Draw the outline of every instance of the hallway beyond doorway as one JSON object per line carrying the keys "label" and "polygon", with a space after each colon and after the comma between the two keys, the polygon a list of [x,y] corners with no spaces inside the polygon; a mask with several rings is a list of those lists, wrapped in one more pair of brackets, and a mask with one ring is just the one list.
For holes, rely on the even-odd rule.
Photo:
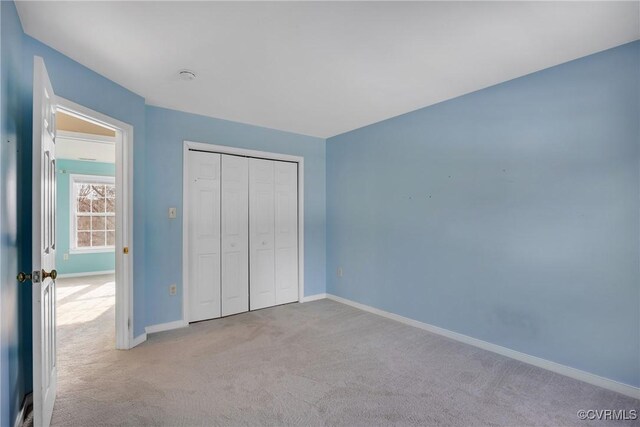
{"label": "hallway beyond doorway", "polygon": [[59,384],[59,395],[62,400],[68,390],[79,387],[77,374],[79,365],[85,366],[103,358],[100,354],[106,352],[114,352],[115,340],[115,278],[113,274],[67,278],[61,278],[57,280],[57,325]]}

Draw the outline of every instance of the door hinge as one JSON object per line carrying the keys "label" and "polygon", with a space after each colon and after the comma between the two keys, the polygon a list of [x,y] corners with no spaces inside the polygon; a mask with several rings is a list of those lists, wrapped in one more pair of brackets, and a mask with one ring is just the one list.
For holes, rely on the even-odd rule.
{"label": "door hinge", "polygon": [[126,254],[130,253],[129,252],[129,248],[128,247],[124,247],[123,249],[123,253]]}
{"label": "door hinge", "polygon": [[131,329],[131,321],[129,318],[127,321],[127,325],[128,329]]}

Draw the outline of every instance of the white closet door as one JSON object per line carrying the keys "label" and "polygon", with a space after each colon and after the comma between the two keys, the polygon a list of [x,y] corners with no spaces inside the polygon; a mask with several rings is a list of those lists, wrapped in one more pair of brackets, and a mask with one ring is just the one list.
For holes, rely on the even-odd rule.
{"label": "white closet door", "polygon": [[248,158],[222,154],[222,286],[222,315],[225,316],[248,311],[249,297],[248,234],[249,230],[248,183]]}
{"label": "white closet door", "polygon": [[249,183],[250,201],[249,205],[250,219],[250,306],[251,310],[272,306],[276,304],[275,280],[274,223],[274,161],[251,158],[249,162]]}
{"label": "white closet door", "polygon": [[288,162],[275,161],[275,272],[276,294],[276,304],[283,304],[298,301],[298,229],[297,206],[297,164]]}
{"label": "white closet door", "polygon": [[220,230],[220,172],[221,156],[218,154],[189,151],[189,251],[189,322],[220,317],[221,304],[220,297],[220,251],[221,247]]}

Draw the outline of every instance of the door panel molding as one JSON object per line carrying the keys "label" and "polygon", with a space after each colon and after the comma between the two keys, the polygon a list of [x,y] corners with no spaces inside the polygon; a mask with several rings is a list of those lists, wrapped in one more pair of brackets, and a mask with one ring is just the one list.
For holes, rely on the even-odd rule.
{"label": "door panel molding", "polygon": [[275,193],[274,180],[275,162],[271,160],[249,158],[249,191],[250,195],[249,212],[250,229],[249,248],[250,272],[251,276],[250,287],[250,309],[254,310],[276,305],[275,258]]}
{"label": "door panel molding", "polygon": [[196,152],[192,151],[188,153],[189,166],[187,170],[190,195],[189,206],[196,207],[185,217],[188,222],[188,237],[191,242],[185,257],[189,261],[187,273],[193,285],[192,290],[188,295],[189,316],[186,320],[190,322],[212,319],[220,317],[221,313],[221,158],[220,154]]}
{"label": "door panel molding", "polygon": [[55,167],[55,121],[56,99],[43,59],[35,56],[33,79],[33,102],[32,205],[32,279],[33,371],[34,425],[45,427],[50,425],[57,389],[56,309],[55,302],[56,287],[55,276],[46,277],[45,272],[52,273],[56,269],[55,250],[55,221],[56,217],[55,204],[55,186],[56,182]]}
{"label": "door panel molding", "polygon": [[249,212],[248,199],[249,195],[248,182],[248,173],[249,163],[247,158],[227,155],[222,155],[221,202],[221,220],[222,258],[221,267],[222,271],[221,294],[221,315],[226,316],[249,311],[249,261],[248,234],[249,230],[248,219]]}
{"label": "door panel molding", "polygon": [[276,162],[274,166],[274,174],[275,178],[274,187],[274,230],[276,301],[277,305],[293,302],[298,300],[297,290],[295,286],[298,270],[296,257],[297,243],[296,239],[297,227],[295,200],[297,191],[297,165],[292,163]]}

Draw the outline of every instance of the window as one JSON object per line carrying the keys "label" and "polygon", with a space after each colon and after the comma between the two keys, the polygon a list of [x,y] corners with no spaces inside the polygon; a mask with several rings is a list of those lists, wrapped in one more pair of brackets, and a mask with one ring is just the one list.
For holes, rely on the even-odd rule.
{"label": "window", "polygon": [[79,252],[90,252],[113,251],[115,246],[115,183],[113,177],[78,175],[71,175],[70,179],[71,185],[71,204],[70,208],[71,216],[71,250]]}

